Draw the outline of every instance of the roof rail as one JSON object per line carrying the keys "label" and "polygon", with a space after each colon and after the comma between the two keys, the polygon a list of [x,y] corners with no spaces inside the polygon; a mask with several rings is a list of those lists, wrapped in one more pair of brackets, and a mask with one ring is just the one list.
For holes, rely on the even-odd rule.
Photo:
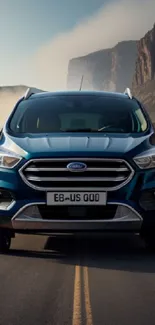
{"label": "roof rail", "polygon": [[40,89],[34,88],[28,88],[26,92],[25,93],[24,98],[25,100],[29,98],[31,95],[43,92],[46,92]]}
{"label": "roof rail", "polygon": [[130,88],[126,88],[124,94],[127,95],[131,100],[133,98],[131,92]]}

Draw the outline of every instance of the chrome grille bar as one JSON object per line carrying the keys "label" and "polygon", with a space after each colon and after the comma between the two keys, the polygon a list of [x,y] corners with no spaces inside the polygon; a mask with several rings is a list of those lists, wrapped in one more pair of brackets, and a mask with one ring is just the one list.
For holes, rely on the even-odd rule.
{"label": "chrome grille bar", "polygon": [[[26,162],[24,166],[19,170],[20,175],[25,183],[29,186],[37,190],[41,190],[45,191],[57,189],[62,190],[66,190],[70,188],[74,191],[74,190],[83,189],[88,190],[97,188],[106,191],[111,191],[119,189],[127,184],[132,178],[134,174],[134,171],[128,162],[123,159],[107,158],[92,158],[74,157],[68,158],[44,158],[32,159]],[[66,166],[73,161],[76,162],[83,162],[87,164],[87,169],[83,171],[79,172],[73,174]]]}
{"label": "chrome grille bar", "polygon": [[[93,171],[97,172],[104,171],[108,171],[123,172],[128,171],[128,168],[124,167],[123,168],[119,167],[121,168],[87,168],[85,172],[93,172]],[[66,171],[66,168],[45,168],[45,167],[43,168],[29,167],[24,170],[27,172],[32,172],[47,171],[58,171],[63,172],[61,171]]]}
{"label": "chrome grille bar", "polygon": [[[41,182],[42,181],[46,182],[50,181],[54,181],[58,182],[63,181],[77,181],[77,177],[63,177],[59,178],[55,177],[43,177],[31,176],[27,176],[27,179],[31,181]],[[126,179],[127,178],[123,176],[121,177],[93,177],[95,178],[91,177],[88,178],[84,177],[78,177],[78,181],[90,181],[88,182],[99,181],[97,182],[105,181],[109,182],[112,181],[117,182],[122,181]]]}

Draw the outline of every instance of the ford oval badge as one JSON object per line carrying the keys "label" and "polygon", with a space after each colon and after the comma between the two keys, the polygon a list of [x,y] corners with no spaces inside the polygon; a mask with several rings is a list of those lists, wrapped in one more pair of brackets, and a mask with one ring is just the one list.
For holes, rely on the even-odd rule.
{"label": "ford oval badge", "polygon": [[67,169],[72,172],[82,172],[86,170],[87,169],[87,165],[85,163],[79,162],[72,162],[67,165]]}

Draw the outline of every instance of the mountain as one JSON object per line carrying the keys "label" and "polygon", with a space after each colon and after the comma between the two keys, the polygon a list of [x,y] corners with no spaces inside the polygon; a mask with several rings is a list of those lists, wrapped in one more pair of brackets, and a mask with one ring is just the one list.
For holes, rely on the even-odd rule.
{"label": "mountain", "polygon": [[126,41],[118,43],[114,48],[102,50],[89,54],[85,56],[71,59],[69,62],[68,68],[67,85],[69,89],[79,89],[82,75],[84,76],[82,89],[87,89],[102,90],[123,92],[126,87],[130,87],[134,95],[143,102],[153,121],[155,124],[155,23],[152,30],[148,31],[145,36],[138,41]]}
{"label": "mountain", "polygon": [[79,88],[82,75],[84,76],[82,89],[90,89],[99,90],[116,91],[121,92],[125,90],[126,87],[131,87],[134,73],[135,69],[135,65],[137,54],[137,41],[124,41],[119,43],[114,47],[110,49],[101,50],[87,55],[79,58],[74,58],[69,61],[67,83],[68,89],[77,89]]}
{"label": "mountain", "polygon": [[155,25],[154,25],[152,30],[149,31],[138,43],[138,53],[136,63],[135,73],[133,78],[132,89],[134,95],[143,102],[147,109],[153,120],[154,123],[155,121]]}
{"label": "mountain", "polygon": [[1,93],[6,92],[16,93],[20,93],[20,92],[22,93],[26,91],[28,87],[24,85],[16,85],[14,86],[0,86],[0,96],[1,94]]}

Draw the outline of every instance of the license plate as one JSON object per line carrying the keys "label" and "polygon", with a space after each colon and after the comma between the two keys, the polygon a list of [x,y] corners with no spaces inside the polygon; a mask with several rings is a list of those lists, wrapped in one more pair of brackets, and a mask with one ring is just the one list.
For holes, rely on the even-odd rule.
{"label": "license plate", "polygon": [[47,192],[47,205],[90,205],[106,205],[107,197],[107,193],[105,192]]}

